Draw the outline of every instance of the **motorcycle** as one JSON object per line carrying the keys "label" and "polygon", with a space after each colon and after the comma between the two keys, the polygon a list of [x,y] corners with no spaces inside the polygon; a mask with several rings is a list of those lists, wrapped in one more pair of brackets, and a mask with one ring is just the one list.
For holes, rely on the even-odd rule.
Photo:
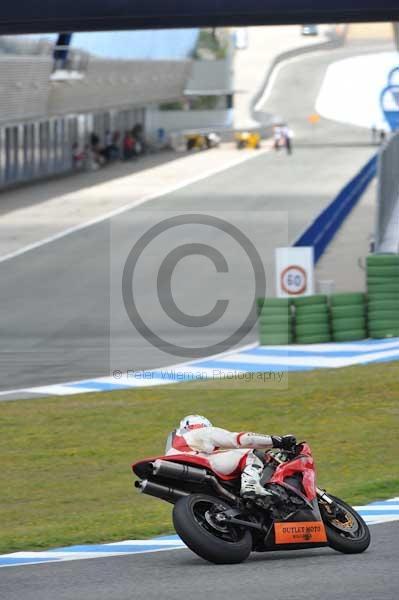
{"label": "motorcycle", "polygon": [[315,466],[310,447],[306,442],[298,443],[294,437],[290,450],[255,451],[264,464],[261,482],[267,492],[266,496],[251,498],[240,498],[240,472],[227,476],[214,473],[205,457],[192,454],[167,455],[140,461],[132,465],[133,472],[140,478],[134,485],[143,493],[173,503],[173,524],[178,535],[193,552],[207,561],[218,564],[234,564],[246,560],[252,551],[259,552],[282,550],[295,550],[329,546],[339,552],[351,554],[364,552],[370,544],[370,531],[361,517],[350,505],[316,486]]}

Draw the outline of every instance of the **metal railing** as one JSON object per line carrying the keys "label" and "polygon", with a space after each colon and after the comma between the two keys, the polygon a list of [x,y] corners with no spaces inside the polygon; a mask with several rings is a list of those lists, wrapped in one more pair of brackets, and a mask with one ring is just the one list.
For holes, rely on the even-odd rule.
{"label": "metal railing", "polygon": [[375,248],[377,252],[399,253],[399,132],[392,136],[382,148],[379,155],[378,170],[377,221],[376,219]]}

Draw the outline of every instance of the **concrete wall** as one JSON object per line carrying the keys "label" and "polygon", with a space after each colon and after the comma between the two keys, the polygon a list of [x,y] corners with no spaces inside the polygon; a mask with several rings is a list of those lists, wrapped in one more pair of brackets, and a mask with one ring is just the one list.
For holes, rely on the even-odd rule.
{"label": "concrete wall", "polygon": [[46,116],[48,107],[48,99],[50,87],[50,75],[52,67],[52,58],[48,56],[24,56],[0,55],[0,123],[27,120]]}
{"label": "concrete wall", "polygon": [[147,104],[175,99],[182,96],[191,71],[191,61],[128,61],[91,59],[85,76],[81,79],[72,79],[52,82],[49,100],[49,115],[59,115],[68,113],[104,110],[111,108],[142,106]]}

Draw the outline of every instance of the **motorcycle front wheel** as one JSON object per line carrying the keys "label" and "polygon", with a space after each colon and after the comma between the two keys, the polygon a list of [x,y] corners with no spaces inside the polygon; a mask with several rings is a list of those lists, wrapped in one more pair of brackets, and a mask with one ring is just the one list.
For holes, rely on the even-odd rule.
{"label": "motorcycle front wheel", "polygon": [[320,502],[320,509],[322,517],[326,530],[329,546],[338,552],[349,554],[362,553],[367,549],[370,543],[371,539],[369,528],[360,515],[349,505],[340,499],[330,494],[328,495],[334,501],[334,505],[339,509],[337,514],[329,512],[328,506]]}
{"label": "motorcycle front wheel", "polygon": [[175,529],[179,536],[192,551],[207,561],[217,564],[232,564],[242,562],[247,559],[252,549],[252,535],[247,529],[228,524],[219,517],[223,512],[232,508],[227,503],[218,498],[202,494],[192,494],[179,500],[175,505],[173,511],[173,521]]}

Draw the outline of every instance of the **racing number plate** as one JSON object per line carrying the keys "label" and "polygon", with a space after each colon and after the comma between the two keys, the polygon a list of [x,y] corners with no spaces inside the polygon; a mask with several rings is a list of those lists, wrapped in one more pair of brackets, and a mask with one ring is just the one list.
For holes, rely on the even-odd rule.
{"label": "racing number plate", "polygon": [[318,543],[327,542],[327,539],[324,525],[322,521],[306,521],[304,522],[292,522],[276,523],[274,524],[275,534],[275,540],[276,544],[311,543]]}

